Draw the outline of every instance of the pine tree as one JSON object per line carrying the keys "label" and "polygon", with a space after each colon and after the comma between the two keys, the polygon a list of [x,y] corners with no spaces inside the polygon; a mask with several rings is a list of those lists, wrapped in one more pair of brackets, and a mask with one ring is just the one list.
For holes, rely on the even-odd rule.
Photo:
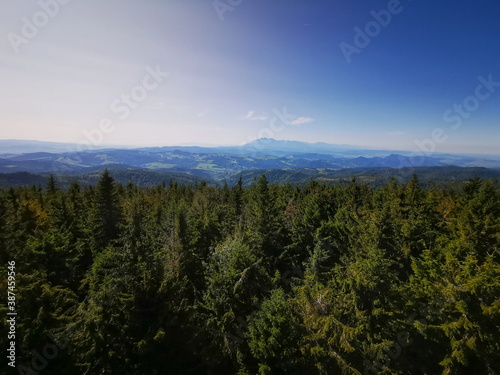
{"label": "pine tree", "polygon": [[121,218],[120,208],[115,189],[115,184],[114,180],[110,175],[108,170],[105,170],[102,175],[95,189],[93,200],[93,206],[90,214],[92,222],[91,229],[95,240],[94,247],[94,251],[101,251],[114,240],[118,239],[119,233],[119,226]]}

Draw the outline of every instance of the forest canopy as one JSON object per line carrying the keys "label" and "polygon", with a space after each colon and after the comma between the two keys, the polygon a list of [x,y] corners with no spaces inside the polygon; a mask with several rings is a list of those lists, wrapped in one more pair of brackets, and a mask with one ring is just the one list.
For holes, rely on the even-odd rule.
{"label": "forest canopy", "polygon": [[[463,184],[444,188],[423,188],[415,175],[406,185],[393,180],[378,189],[353,180],[348,186],[328,186],[312,182],[304,187],[270,184],[264,174],[249,188],[240,181],[233,186],[213,186],[203,183],[184,186],[173,183],[144,189],[134,184],[118,184],[106,170],[95,186],[81,186],[75,181],[65,190],[51,177],[46,187],[21,187],[0,190],[0,268],[5,276],[9,261],[16,261],[18,374],[95,374],[500,374],[500,192],[492,182],[474,178]],[[0,337],[7,337],[8,324],[2,319]],[[6,306],[2,298],[0,311],[6,317]],[[6,295],[7,284],[3,280],[0,289]],[[44,348],[58,348],[55,356]]]}

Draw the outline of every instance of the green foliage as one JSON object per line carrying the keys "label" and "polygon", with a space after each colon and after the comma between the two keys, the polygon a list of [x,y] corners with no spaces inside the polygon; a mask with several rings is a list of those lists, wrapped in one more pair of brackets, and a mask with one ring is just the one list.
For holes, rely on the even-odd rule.
{"label": "green foliage", "polygon": [[307,368],[300,349],[300,344],[301,338],[304,333],[304,328],[296,311],[294,301],[281,289],[273,290],[268,298],[264,300],[259,310],[251,319],[249,325],[249,338],[248,343],[252,354],[259,362],[259,374],[267,374],[272,372],[292,373],[301,369],[305,370]]}
{"label": "green foliage", "polygon": [[[55,339],[68,343],[48,365],[46,372],[53,374],[320,374],[500,374],[500,193],[493,182],[476,179],[444,189],[428,189],[414,176],[407,175],[403,184],[394,178],[378,189],[370,188],[362,179],[334,187],[312,182],[302,188],[270,184],[266,176],[261,176],[252,187],[245,187],[242,178],[233,186],[217,187],[202,183],[185,186],[174,181],[145,189],[131,183],[122,186],[106,170],[93,186],[62,183],[57,176],[40,185],[0,191],[0,273],[7,274],[7,261],[15,260],[19,319],[17,339],[19,364],[29,366],[36,352]],[[6,296],[7,283],[0,281],[0,292]],[[0,333],[5,338],[8,326],[2,321]],[[4,300],[0,306],[2,315],[7,312]]]}

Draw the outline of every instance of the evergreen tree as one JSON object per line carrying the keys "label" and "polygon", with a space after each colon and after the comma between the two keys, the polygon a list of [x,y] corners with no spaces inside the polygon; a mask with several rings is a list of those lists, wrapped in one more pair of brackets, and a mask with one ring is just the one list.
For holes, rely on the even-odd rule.
{"label": "evergreen tree", "polygon": [[121,217],[120,208],[115,188],[114,179],[110,175],[108,170],[104,170],[93,194],[93,204],[90,218],[92,222],[91,227],[91,231],[95,234],[91,237],[95,238],[94,251],[101,251],[114,240],[118,239],[119,233],[119,225]]}
{"label": "evergreen tree", "polygon": [[[240,374],[472,374],[500,374],[500,193],[495,183],[475,178],[462,185],[427,189],[414,177],[405,185],[394,179],[377,190],[355,181],[347,185],[325,186],[313,181],[305,187],[270,185],[264,175],[252,186],[244,188],[242,179],[233,187],[224,186],[164,184],[149,188],[117,184],[106,170],[96,186],[81,186],[74,181],[67,190],[58,187],[54,175],[49,178],[46,189],[35,186],[0,190],[0,273],[8,274],[7,261],[16,260],[16,307],[23,314],[17,325],[16,341],[21,372],[30,373],[29,364],[55,339],[69,343],[43,371],[52,374]],[[0,334],[6,337],[9,328],[4,320],[0,325]],[[6,296],[9,284],[0,282],[0,292]],[[0,302],[0,313],[7,314],[7,305]]]}

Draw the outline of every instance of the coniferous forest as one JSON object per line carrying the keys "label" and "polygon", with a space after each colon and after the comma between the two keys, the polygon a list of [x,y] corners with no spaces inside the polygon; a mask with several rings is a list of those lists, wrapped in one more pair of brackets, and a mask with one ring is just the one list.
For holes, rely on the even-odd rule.
{"label": "coniferous forest", "polygon": [[[8,262],[15,261],[17,328],[16,334],[17,368],[9,373],[35,374],[343,374],[500,374],[500,192],[491,181],[473,179],[463,184],[442,188],[422,188],[416,175],[407,185],[395,180],[377,189],[355,181],[346,186],[327,186],[312,182],[305,187],[269,184],[264,174],[250,188],[242,185],[216,187],[203,183],[184,187],[175,183],[149,188],[118,184],[106,170],[95,186],[83,187],[75,183],[63,190],[53,177],[45,187],[24,187],[0,190],[0,264],[4,275],[8,273]],[[3,318],[0,335],[3,341],[10,329]],[[2,277],[1,295],[7,295],[7,279]],[[7,316],[6,298],[1,299],[2,316]]]}

